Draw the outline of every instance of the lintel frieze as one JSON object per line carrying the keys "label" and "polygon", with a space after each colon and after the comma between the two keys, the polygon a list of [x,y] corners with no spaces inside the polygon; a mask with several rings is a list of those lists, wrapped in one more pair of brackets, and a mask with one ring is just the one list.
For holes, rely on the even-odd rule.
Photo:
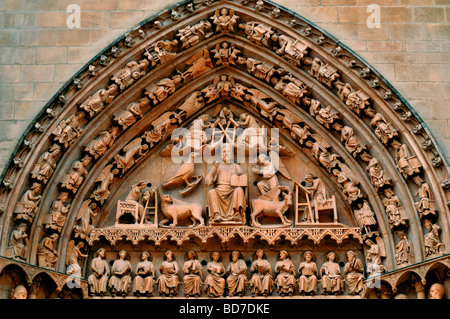
{"label": "lintel frieze", "polygon": [[204,244],[211,238],[216,236],[224,243],[226,243],[235,237],[240,237],[246,243],[252,239],[257,239],[266,241],[269,245],[273,245],[283,237],[294,245],[304,238],[312,240],[317,246],[327,235],[339,245],[346,239],[352,238],[362,244],[363,240],[360,228],[356,227],[347,227],[343,225],[329,226],[325,226],[319,227],[315,226],[298,228],[259,228],[248,226],[207,226],[192,228],[180,228],[166,229],[160,228],[156,229],[152,228],[96,228],[91,231],[89,239],[89,245],[93,245],[103,236],[111,245],[115,245],[121,241],[131,241],[134,246],[144,241],[148,241],[152,242],[157,246],[169,240],[175,240],[179,246],[197,236]]}

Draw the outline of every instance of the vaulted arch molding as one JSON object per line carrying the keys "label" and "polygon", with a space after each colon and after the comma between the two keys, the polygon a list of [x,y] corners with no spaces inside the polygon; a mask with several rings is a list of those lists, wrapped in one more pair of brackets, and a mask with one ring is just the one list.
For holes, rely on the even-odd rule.
{"label": "vaulted arch molding", "polygon": [[[164,21],[162,29],[157,29],[152,19],[145,21],[106,49],[100,57],[89,62],[99,72],[87,71],[87,67],[76,75],[72,85],[67,84],[39,115],[22,140],[3,175],[3,186],[0,201],[4,206],[1,254],[5,252],[10,233],[15,226],[12,217],[16,204],[31,185],[28,176],[37,160],[52,144],[51,134],[60,122],[79,111],[79,106],[100,89],[106,89],[112,84],[111,77],[132,61],[139,62],[145,58],[146,49],[158,40],[171,40],[177,38],[178,31],[186,26],[191,26],[210,18],[216,10],[225,7],[234,10],[241,22],[256,21],[267,24],[278,34],[301,40],[309,46],[307,58],[317,57],[336,67],[341,82],[350,84],[354,92],[361,89],[370,95],[373,112],[381,112],[389,121],[394,120],[400,136],[399,140],[412,149],[422,165],[425,179],[434,194],[439,213],[435,221],[442,227],[442,238],[444,243],[448,243],[448,216],[446,182],[448,175],[448,165],[437,147],[425,139],[427,130],[419,118],[408,112],[410,107],[380,75],[343,45],[307,21],[282,9],[279,18],[274,19],[274,3],[268,2],[256,11],[253,3],[245,5],[230,1],[219,1],[210,6],[199,6],[193,15],[187,12],[181,3],[181,18],[170,22]],[[58,159],[55,171],[45,186],[42,195],[45,200],[41,205],[29,233],[35,244],[41,239],[43,219],[58,191],[58,184],[73,162],[83,156],[83,147],[99,133],[110,128],[114,114],[131,102],[143,97],[142,88],[165,77],[171,77],[178,71],[186,72],[188,60],[196,53],[203,49],[210,51],[216,45],[226,41],[234,44],[241,50],[244,57],[254,57],[273,66],[282,67],[298,79],[308,84],[312,89],[311,97],[321,102],[322,106],[330,105],[343,116],[342,123],[352,127],[360,139],[371,145],[369,152],[381,162],[383,170],[396,180],[393,187],[408,215],[409,223],[409,235],[414,247],[416,261],[424,259],[422,222],[414,206],[417,187],[412,184],[410,179],[404,180],[396,166],[395,154],[388,143],[382,143],[370,126],[370,116],[358,116],[341,101],[336,86],[328,87],[309,74],[310,67],[306,65],[294,66],[286,60],[286,56],[276,52],[277,43],[266,46],[251,41],[240,31],[230,34],[216,33],[189,48],[178,51],[175,59],[149,68],[132,83],[118,90],[112,101],[96,114],[83,127],[83,132],[72,145],[64,149],[63,155]],[[64,253],[76,215],[89,192],[97,175],[129,141],[151,128],[151,122],[165,112],[176,110],[192,91],[202,88],[221,72],[232,74],[236,80],[246,86],[270,93],[271,98],[300,119],[298,123],[307,124],[312,131],[331,141],[331,151],[339,155],[343,162],[355,171],[376,215],[380,234],[385,241],[388,249],[385,265],[390,269],[395,269],[395,237],[389,228],[389,222],[382,202],[365,171],[367,163],[350,155],[341,142],[339,134],[335,129],[327,129],[313,118],[304,103],[293,103],[267,83],[250,75],[243,65],[224,68],[216,66],[199,77],[177,87],[175,93],[145,112],[143,120],[137,121],[132,130],[124,131],[105,154],[91,165],[81,186],[71,200],[71,207],[58,247],[61,254],[57,269],[64,271]],[[314,162],[308,148],[298,145],[287,132],[284,137],[304,152]],[[32,263],[36,263],[36,244],[27,259]],[[120,48],[119,54],[112,53],[115,46]],[[158,17],[170,16],[169,10]],[[157,143],[163,145],[168,137]]]}
{"label": "vaulted arch molding", "polygon": [[[85,129],[89,132],[93,132],[92,131],[89,127],[94,125],[93,123],[97,123],[94,121],[100,118],[100,119],[104,116],[108,116],[109,114],[110,118],[114,110],[118,109],[113,107],[116,105],[120,107],[121,105],[122,107],[121,100],[121,99],[124,100],[124,95],[122,94],[116,98],[114,102],[115,105],[111,104],[109,108],[104,110],[97,116],[94,119]],[[59,166],[60,164],[62,168],[61,170],[62,172],[67,171],[68,166],[70,166],[70,160],[69,162],[61,163],[63,162],[61,159]],[[136,92],[131,91],[127,91],[127,101],[131,99],[132,101],[134,96],[138,97],[136,93]],[[176,66],[184,64],[183,63],[186,58],[191,52],[186,52],[185,54],[184,52],[185,57],[184,59],[180,56],[179,62]],[[88,138],[92,138],[92,133],[91,136],[87,135],[85,136]],[[193,48],[189,51],[192,51],[197,48]],[[146,79],[144,79],[148,82],[150,80]],[[104,112],[106,114],[101,114]],[[321,90],[317,90],[315,91],[319,91]]]}
{"label": "vaulted arch molding", "polygon": [[[84,185],[91,187],[93,182],[99,173],[122,148],[135,138],[141,136],[143,132],[151,127],[150,123],[158,116],[167,111],[176,109],[192,92],[192,87],[197,88],[201,88],[209,84],[219,74],[225,73],[234,76],[236,81],[249,86],[254,83],[253,86],[262,91],[266,91],[272,90],[263,82],[253,82],[252,78],[249,74],[237,69],[230,69],[220,68],[206,73],[192,82],[187,86],[183,86],[178,89],[176,94],[169,97],[156,108],[152,109],[149,113],[156,112],[154,116],[146,115],[144,119],[140,121],[133,126],[133,131],[126,131],[115,143],[113,148],[101,158],[103,164],[92,168],[82,187],[78,191],[72,203],[71,216],[72,222],[83,201],[89,196],[83,196]],[[380,222],[380,232],[384,235],[389,236],[388,228],[383,226],[388,223],[384,221],[385,217],[384,210],[376,196],[370,196],[376,193],[370,190],[372,186],[365,173],[354,158],[348,155],[346,150],[335,136],[330,132],[321,128],[320,124],[311,119],[305,111],[290,104],[286,103],[285,99],[277,93],[273,92],[273,97],[279,104],[284,106],[300,117],[305,117],[304,121],[311,127],[313,132],[324,134],[324,138],[333,142],[333,152],[337,152],[349,166],[358,169],[354,172],[360,177],[359,180],[365,193],[369,195],[369,201],[376,212],[377,218]],[[70,234],[72,228],[69,219],[64,230]],[[310,153],[309,149],[305,148],[306,153]],[[308,154],[312,161],[317,161]],[[63,254],[63,243],[60,248]],[[62,238],[69,238],[65,234]],[[112,211],[107,208],[106,212]]]}
{"label": "vaulted arch molding", "polygon": [[[174,110],[183,103],[186,98],[192,93],[193,88],[198,89],[206,85],[211,83],[217,74],[226,73],[235,76],[237,81],[239,81],[245,85],[251,85],[253,78],[240,70],[219,68],[212,71],[192,81],[189,86],[183,86],[179,88],[175,94],[169,97],[155,108],[153,108],[146,114],[143,119],[137,122],[133,127],[133,131],[128,130],[121,135],[116,141],[111,149],[94,164],[95,165],[89,172],[98,173],[104,165],[110,161],[116,153],[120,151],[132,139],[140,136],[147,129],[151,128],[151,122],[160,115],[170,110]],[[309,124],[316,130],[320,130],[321,128],[319,124],[313,121]],[[299,116],[305,115],[305,122],[308,121],[307,117],[304,111],[300,109],[296,110],[296,111]],[[284,99],[280,96],[277,96],[279,104],[286,104]],[[96,134],[92,134],[92,136],[82,139],[82,144],[91,138]],[[258,88],[262,90],[268,90],[270,89],[259,84]],[[86,184],[90,186],[89,175],[86,180]],[[96,126],[95,121],[89,125]],[[345,150],[342,149],[343,156],[345,157]],[[332,136],[329,132],[327,137],[332,138]],[[337,139],[335,143],[339,144]],[[187,118],[185,121],[190,122]],[[118,107],[115,111],[121,107]],[[112,111],[108,113],[114,113]],[[195,116],[191,116],[193,119]]]}

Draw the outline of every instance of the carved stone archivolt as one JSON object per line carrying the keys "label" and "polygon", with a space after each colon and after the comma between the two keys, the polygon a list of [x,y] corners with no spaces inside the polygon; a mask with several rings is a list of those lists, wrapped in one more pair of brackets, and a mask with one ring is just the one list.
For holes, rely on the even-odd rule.
{"label": "carved stone archivolt", "polygon": [[[2,207],[2,255],[24,262],[88,279],[91,295],[152,295],[155,284],[159,294],[178,295],[178,285],[189,297],[201,294],[200,283],[203,279],[209,296],[256,294],[324,294],[349,295],[362,293],[364,276],[372,277],[446,254],[448,250],[448,166],[419,119],[403,99],[395,94],[379,75],[350,51],[300,18],[271,3],[245,3],[218,1],[210,4],[194,3],[167,12],[168,20],[152,20],[129,32],[66,86],[59,97],[49,103],[25,138],[4,174],[0,200]],[[323,249],[301,252],[293,264],[293,250],[255,252],[254,266],[230,250],[230,264],[223,262],[225,247],[238,239],[250,246],[259,241],[267,248],[287,241],[292,248],[309,240]],[[172,242],[184,252],[185,260],[169,248],[164,262],[155,264],[155,247],[165,247]],[[142,248],[138,270],[129,260],[129,250],[111,251],[128,243]],[[200,267],[193,237],[207,252],[210,260]],[[334,248],[343,244],[351,246],[341,266]],[[223,246],[214,253],[209,246],[218,238]],[[204,154],[208,154],[215,160],[207,162]],[[184,160],[173,163],[174,155]],[[318,254],[321,260],[320,264],[313,260]],[[202,15],[192,14],[201,7]]]}

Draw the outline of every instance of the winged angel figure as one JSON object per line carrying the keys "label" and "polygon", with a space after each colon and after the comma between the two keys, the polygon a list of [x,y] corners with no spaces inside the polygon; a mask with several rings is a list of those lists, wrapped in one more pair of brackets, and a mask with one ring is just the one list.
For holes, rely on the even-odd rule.
{"label": "winged angel figure", "polygon": [[211,18],[213,22],[217,27],[217,31],[219,31],[222,33],[232,33],[236,31],[235,27],[236,27],[239,17],[235,14],[233,10],[228,11],[228,9],[224,8],[222,9],[221,9],[219,14],[219,10],[216,10],[214,16],[211,17]]}

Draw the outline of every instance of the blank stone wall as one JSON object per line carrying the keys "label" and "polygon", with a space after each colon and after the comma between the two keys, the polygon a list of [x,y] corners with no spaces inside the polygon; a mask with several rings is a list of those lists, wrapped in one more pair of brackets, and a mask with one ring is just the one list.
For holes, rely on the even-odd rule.
{"label": "blank stone wall", "polygon": [[[35,116],[60,88],[66,82],[84,65],[110,43],[144,19],[177,2],[172,0],[0,0],[0,172],[4,168],[19,139]],[[405,98],[428,125],[446,156],[450,160],[450,107],[448,103],[450,98],[450,0],[276,0],[274,2],[298,13],[329,32],[357,53],[382,74]],[[81,10],[81,28],[70,30],[65,22],[69,16],[66,8],[71,4],[78,4]],[[368,28],[366,21],[370,14],[367,10],[369,4],[377,4],[380,8],[380,28]]]}

